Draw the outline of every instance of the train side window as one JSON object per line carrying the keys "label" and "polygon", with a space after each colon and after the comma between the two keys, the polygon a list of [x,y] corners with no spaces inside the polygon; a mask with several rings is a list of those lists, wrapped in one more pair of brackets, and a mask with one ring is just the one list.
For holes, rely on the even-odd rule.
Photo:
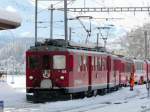
{"label": "train side window", "polygon": [[92,66],[92,72],[94,69],[94,65],[95,61],[94,63],[94,57],[92,57],[92,64],[91,62]]}
{"label": "train side window", "polygon": [[106,65],[105,58],[102,58],[102,70],[105,70],[106,69]]}
{"label": "train side window", "polygon": [[73,70],[73,66],[74,62],[73,59],[73,55],[69,55],[69,70],[72,71]]}
{"label": "train side window", "polygon": [[126,67],[126,71],[129,72],[131,72],[131,64],[129,62]]}
{"label": "train side window", "polygon": [[82,56],[78,55],[78,72],[82,71]]}
{"label": "train side window", "polygon": [[102,58],[98,57],[97,68],[98,71],[101,71],[101,59]]}
{"label": "train side window", "polygon": [[96,58],[95,56],[95,72],[97,70],[98,60],[97,56]]}
{"label": "train side window", "polygon": [[144,72],[143,62],[142,64],[141,62],[141,72]]}
{"label": "train side window", "polygon": [[34,69],[38,67],[39,65],[39,58],[36,56],[30,56],[28,61],[29,65],[30,70],[31,69]]}
{"label": "train side window", "polygon": [[86,66],[85,64],[86,68],[86,71],[88,71],[88,63],[89,59],[88,61],[88,56],[86,56]]}
{"label": "train side window", "polygon": [[143,71],[143,63],[139,62],[134,63],[136,64],[136,70],[140,73],[144,72]]}
{"label": "train side window", "polygon": [[83,71],[87,71],[86,67],[87,61],[87,56],[83,56]]}

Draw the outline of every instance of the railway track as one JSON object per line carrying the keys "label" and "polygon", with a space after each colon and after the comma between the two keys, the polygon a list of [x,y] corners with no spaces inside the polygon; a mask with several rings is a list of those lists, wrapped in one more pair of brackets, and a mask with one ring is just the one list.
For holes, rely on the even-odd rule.
{"label": "railway track", "polygon": [[[139,97],[139,94],[137,90],[137,94],[133,95],[123,98],[123,101],[122,98],[118,99],[116,100],[118,101],[111,102],[105,101],[107,102],[100,102],[102,101],[98,102],[89,104],[80,106],[75,106],[77,107],[63,109],[54,111],[50,111],[53,112],[84,112],[91,111],[99,109],[104,108],[111,105],[117,105],[130,102],[132,100],[135,98],[142,99],[146,98],[147,93],[141,93]],[[114,98],[112,99],[110,100],[112,101],[116,99]],[[141,97],[141,95],[143,96],[145,97]]]}
{"label": "railway track", "polygon": [[[135,99],[139,99],[141,100],[146,98],[147,94],[147,92],[142,92],[135,88],[134,93],[135,94],[130,93],[130,91],[129,91],[126,93],[130,95],[119,94],[122,93],[124,93],[124,89],[123,89],[117,92],[108,94],[109,95],[100,96],[89,98],[81,99],[83,100],[77,99],[79,100],[64,101],[49,103],[41,104],[36,104],[25,102],[25,101],[20,104],[22,106],[14,108],[9,107],[5,110],[7,111],[16,112],[24,111],[23,112],[35,111],[33,112],[88,112],[100,109],[102,109],[102,110],[110,106],[117,105],[121,105],[127,103],[129,103]],[[138,112],[148,112],[148,106],[140,111]],[[119,98],[118,95],[121,95]],[[125,89],[129,89],[127,88],[126,88]]]}

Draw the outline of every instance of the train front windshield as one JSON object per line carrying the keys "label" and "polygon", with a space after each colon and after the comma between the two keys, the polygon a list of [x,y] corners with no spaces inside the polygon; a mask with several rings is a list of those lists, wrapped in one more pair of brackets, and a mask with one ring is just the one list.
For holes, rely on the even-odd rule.
{"label": "train front windshield", "polygon": [[51,65],[52,61],[51,56],[47,55],[44,55],[42,58],[42,68],[45,69],[51,69]]}
{"label": "train front windshield", "polygon": [[36,56],[30,56],[29,59],[29,68],[31,69],[35,69],[39,66],[40,62],[39,64],[39,58]]}
{"label": "train front windshield", "polygon": [[54,55],[53,58],[53,69],[65,69],[66,67],[66,57],[63,55]]}
{"label": "train front windshield", "polygon": [[42,60],[43,64],[42,62],[43,69],[55,69],[53,70],[58,69],[65,69],[66,67],[66,56],[62,55],[55,55],[51,56],[47,55],[44,55]]}
{"label": "train front windshield", "polygon": [[35,69],[41,67],[42,64],[42,69],[46,69],[44,70],[51,69],[55,69],[53,70],[61,69],[59,70],[64,69],[66,69],[66,56],[64,55],[55,55],[51,56],[47,55],[44,55],[40,57],[36,56],[31,56],[27,59],[29,59],[29,68],[31,69]]}

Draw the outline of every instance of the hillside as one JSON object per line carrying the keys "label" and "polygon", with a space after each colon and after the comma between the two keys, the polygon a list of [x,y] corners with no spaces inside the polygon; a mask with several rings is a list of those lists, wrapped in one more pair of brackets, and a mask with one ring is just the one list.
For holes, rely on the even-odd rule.
{"label": "hillside", "polygon": [[22,70],[20,71],[25,71],[25,53],[28,48],[32,45],[34,44],[34,39],[32,38],[15,38],[13,39],[9,37],[4,37],[5,39],[0,40],[2,47],[1,45],[0,52],[0,70],[1,68],[6,69],[10,72],[14,71],[13,70],[13,69],[17,69],[18,71]]}

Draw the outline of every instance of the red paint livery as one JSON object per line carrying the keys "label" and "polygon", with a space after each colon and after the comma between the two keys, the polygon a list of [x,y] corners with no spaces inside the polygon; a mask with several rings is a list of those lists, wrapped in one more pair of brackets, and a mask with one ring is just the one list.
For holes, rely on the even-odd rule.
{"label": "red paint livery", "polygon": [[[129,81],[131,73],[135,74],[135,65],[133,60],[127,59],[112,55],[108,53],[91,50],[84,50],[84,48],[77,49],[68,47],[64,47],[52,45],[43,44],[38,46],[33,47],[26,52],[27,67],[26,68],[26,77],[27,95],[27,99],[31,98],[35,100],[38,97],[46,96],[47,99],[49,95],[49,97],[54,98],[62,95],[71,96],[76,95],[85,96],[89,96],[93,95],[100,94],[106,91],[117,89],[121,86],[125,86],[129,85]],[[150,62],[145,60],[145,70],[147,70],[143,76],[149,79],[149,71]]]}

